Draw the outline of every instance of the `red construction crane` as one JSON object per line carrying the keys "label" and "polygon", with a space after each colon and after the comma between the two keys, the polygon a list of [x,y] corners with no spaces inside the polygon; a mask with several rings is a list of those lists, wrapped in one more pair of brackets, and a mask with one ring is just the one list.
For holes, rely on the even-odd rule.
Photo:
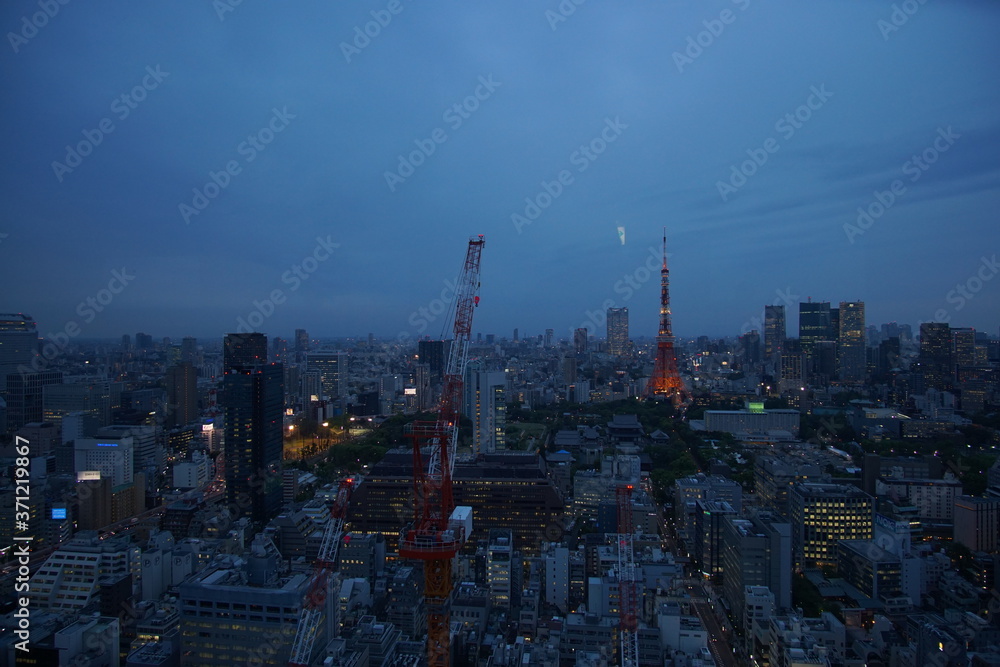
{"label": "red construction crane", "polygon": [[620,623],[619,632],[621,659],[619,664],[623,667],[638,667],[638,633],[637,610],[638,605],[637,574],[634,558],[634,530],[633,513],[631,500],[633,488],[633,484],[625,484],[616,488],[618,527],[618,566]]}
{"label": "red construction crane", "polygon": [[288,667],[309,667],[316,639],[324,613],[330,577],[336,566],[337,555],[342,536],[347,506],[352,493],[359,481],[354,478],[348,478],[340,482],[337,495],[330,509],[330,519],[326,526],[314,568],[314,574],[301,610],[300,617],[289,660]]}
{"label": "red construction crane", "polygon": [[[453,497],[452,475],[456,453],[462,391],[474,310],[478,306],[479,270],[484,237],[480,235],[470,239],[464,264],[456,286],[456,303],[453,327],[454,336],[444,376],[444,385],[436,420],[413,422],[409,435],[413,441],[413,462],[414,520],[401,534],[399,552],[400,557],[424,561],[424,595],[427,612],[428,634],[427,639],[428,667],[450,667],[450,619],[449,606],[452,589],[452,561],[467,539],[471,530],[471,508],[455,508]],[[425,458],[424,448],[429,448],[429,458]]]}

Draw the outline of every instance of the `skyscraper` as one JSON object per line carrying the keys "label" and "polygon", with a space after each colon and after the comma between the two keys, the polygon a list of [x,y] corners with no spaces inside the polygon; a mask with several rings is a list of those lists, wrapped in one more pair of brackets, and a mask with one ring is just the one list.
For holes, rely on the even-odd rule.
{"label": "skyscraper", "polygon": [[339,398],[345,394],[346,386],[346,371],[347,357],[344,353],[337,351],[319,351],[307,353],[307,371],[319,373],[323,396],[327,400]]}
{"label": "skyscraper", "polygon": [[[225,427],[225,470],[228,502],[243,515],[248,515],[256,522],[266,522],[280,510],[281,496],[281,467],[283,444],[282,419],[284,403],[283,368],[281,364],[250,363],[238,364],[231,360],[240,357],[252,360],[259,357],[254,354],[241,354],[229,359],[223,381],[222,402]],[[229,340],[232,336],[246,337],[240,334],[231,334],[226,337],[226,350],[240,350],[245,341]],[[260,334],[248,334],[261,337],[262,341],[252,343],[255,350],[259,344],[266,360],[266,337]]]}
{"label": "skyscraper", "polygon": [[811,360],[814,346],[818,341],[827,340],[834,340],[834,334],[831,327],[830,302],[816,302],[808,301],[799,303],[799,338],[802,350],[806,357]]}
{"label": "skyscraper", "polygon": [[574,346],[576,353],[581,354],[585,353],[587,349],[588,339],[588,328],[576,328],[574,332]]}
{"label": "skyscraper", "polygon": [[39,341],[35,323],[31,316],[19,313],[15,314],[0,314],[0,387],[6,373],[17,372],[19,366],[23,366],[22,370],[41,370],[31,368],[39,347]]}
{"label": "skyscraper", "polygon": [[418,340],[418,363],[428,364],[431,376],[432,382],[441,382],[448,355],[450,351],[451,341],[439,340]]}
{"label": "skyscraper", "polygon": [[957,367],[971,367],[976,366],[976,333],[974,328],[951,328],[954,345],[954,362]]}
{"label": "skyscraper", "polygon": [[920,326],[919,368],[923,374],[926,387],[942,390],[951,386],[954,369],[953,342],[950,328],[948,324],[943,322],[923,322]]}
{"label": "skyscraper", "polygon": [[864,382],[866,375],[866,347],[865,306],[864,302],[841,302],[839,310],[838,364],[838,372],[840,380],[844,382]]}
{"label": "skyscraper", "polygon": [[629,336],[628,307],[610,308],[607,311],[607,331],[608,353],[612,355],[618,356],[626,354],[628,350]]}
{"label": "skyscraper", "polygon": [[504,371],[482,371],[480,365],[474,362],[468,365],[464,386],[464,413],[473,423],[473,452],[476,457],[493,453],[497,450],[506,448],[505,438],[506,420],[506,375]]}
{"label": "skyscraper", "polygon": [[197,371],[191,363],[185,362],[167,369],[165,380],[167,396],[167,413],[165,419],[167,426],[183,426],[193,422],[198,418],[197,403]]}
{"label": "skyscraper", "polygon": [[765,305],[764,316],[764,353],[765,363],[771,364],[776,372],[780,364],[780,359],[783,349],[786,336],[786,321],[784,305]]}
{"label": "skyscraper", "polygon": [[182,339],[181,352],[181,362],[189,363],[193,365],[197,363],[197,339],[193,337],[185,337]]}
{"label": "skyscraper", "polygon": [[261,333],[232,333],[226,335],[224,343],[224,370],[240,367],[245,367],[267,363],[268,357],[266,336]]}

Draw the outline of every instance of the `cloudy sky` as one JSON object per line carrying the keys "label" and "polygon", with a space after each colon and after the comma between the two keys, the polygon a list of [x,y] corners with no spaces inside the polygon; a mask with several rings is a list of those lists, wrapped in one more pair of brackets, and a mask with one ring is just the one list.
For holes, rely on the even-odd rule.
{"label": "cloudy sky", "polygon": [[486,235],[475,331],[525,335],[586,325],[604,335],[602,311],[608,306],[629,306],[633,336],[656,334],[658,263],[663,226],[667,227],[676,334],[734,335],[753,326],[765,303],[785,303],[793,335],[799,300],[864,300],[869,323],[942,319],[998,334],[1000,186],[1000,4],[986,0],[852,0],[671,0],[664,2],[500,2],[185,0],[157,3],[14,0],[0,8],[3,134],[0,310],[31,313],[47,335],[78,324],[83,339],[144,331],[157,336],[219,337],[245,319],[270,335],[288,336],[299,326],[316,336],[440,334],[441,311],[471,235]]}

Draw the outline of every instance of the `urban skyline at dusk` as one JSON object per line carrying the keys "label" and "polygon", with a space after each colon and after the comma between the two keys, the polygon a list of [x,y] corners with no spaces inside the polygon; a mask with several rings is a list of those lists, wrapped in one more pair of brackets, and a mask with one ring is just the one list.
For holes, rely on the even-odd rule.
{"label": "urban skyline at dusk", "polygon": [[[278,336],[302,327],[320,336],[438,336],[441,324],[421,315],[456,279],[455,255],[468,235],[486,234],[479,330],[508,336],[514,327],[534,336],[552,327],[560,337],[608,307],[630,307],[632,336],[655,336],[660,231],[667,226],[677,336],[734,336],[764,308],[785,298],[865,301],[868,323],[941,320],[993,333],[998,330],[995,227],[999,93],[990,81],[1000,9],[980,2],[914,4],[898,15],[888,3],[763,3],[740,1],[670,7],[455,7],[430,11],[412,3],[327,7],[315,2],[277,10],[245,3],[192,4],[179,9],[63,6],[39,28],[32,23],[34,4],[4,7],[10,49],[2,64],[5,82],[7,220],[0,228],[6,309],[32,314],[44,336],[76,320],[82,340],[146,331],[158,336],[222,337],[280,289],[284,298],[258,330]],[[120,287],[100,313],[85,321],[79,304]]]}

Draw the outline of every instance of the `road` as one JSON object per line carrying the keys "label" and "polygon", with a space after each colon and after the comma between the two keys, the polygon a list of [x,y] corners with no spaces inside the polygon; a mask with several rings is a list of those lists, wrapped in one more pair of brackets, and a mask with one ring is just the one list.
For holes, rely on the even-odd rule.
{"label": "road", "polygon": [[717,664],[723,667],[739,667],[734,655],[733,651],[709,602],[703,598],[696,598],[691,601],[693,607],[709,634],[709,648]]}

